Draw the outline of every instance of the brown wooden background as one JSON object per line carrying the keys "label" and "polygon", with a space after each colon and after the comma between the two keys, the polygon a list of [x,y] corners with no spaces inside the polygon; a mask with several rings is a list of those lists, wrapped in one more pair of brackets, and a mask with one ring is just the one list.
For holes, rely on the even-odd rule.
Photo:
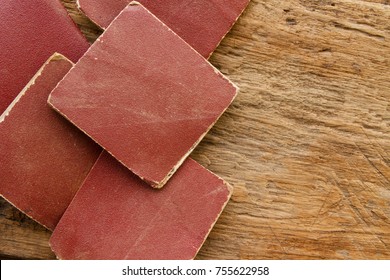
{"label": "brown wooden background", "polygon": [[[198,255],[200,259],[390,259],[390,8],[388,0],[330,0],[312,1],[302,0],[280,1],[272,0],[268,1],[252,0],[248,8],[211,58],[211,62],[240,86],[241,90],[235,102],[191,156],[235,186],[232,199]],[[50,233],[1,199],[0,204],[0,257],[5,258],[21,258],[50,259],[55,258],[48,245]],[[101,32],[76,11],[73,0],[63,0],[73,17],[91,41]]]}

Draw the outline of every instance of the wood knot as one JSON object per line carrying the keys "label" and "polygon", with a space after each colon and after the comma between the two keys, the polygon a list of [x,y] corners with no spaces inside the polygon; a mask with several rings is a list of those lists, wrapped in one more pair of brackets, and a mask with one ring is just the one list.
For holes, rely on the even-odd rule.
{"label": "wood knot", "polygon": [[297,23],[296,19],[292,18],[286,18],[286,21],[287,25],[296,25]]}

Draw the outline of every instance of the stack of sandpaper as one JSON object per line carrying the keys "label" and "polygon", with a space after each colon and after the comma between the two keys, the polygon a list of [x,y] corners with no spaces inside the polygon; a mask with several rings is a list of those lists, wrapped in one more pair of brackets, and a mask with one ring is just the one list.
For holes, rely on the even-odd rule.
{"label": "stack of sandpaper", "polygon": [[250,0],[212,1],[171,0],[131,2],[127,0],[79,0],[79,8],[93,21],[104,29],[103,34],[90,46],[71,20],[59,0],[4,0],[0,6],[0,85],[0,175],[0,194],[17,208],[52,231],[50,245],[59,259],[191,259],[195,257],[231,196],[233,187],[188,157],[193,150],[232,102],[237,93],[237,87],[206,60],[232,26]]}

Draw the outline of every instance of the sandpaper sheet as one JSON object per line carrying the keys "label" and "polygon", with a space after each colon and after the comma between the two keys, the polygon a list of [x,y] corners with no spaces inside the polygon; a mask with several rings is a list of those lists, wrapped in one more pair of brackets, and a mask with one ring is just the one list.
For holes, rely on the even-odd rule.
{"label": "sandpaper sheet", "polygon": [[237,94],[237,88],[205,59],[141,5],[136,4],[127,6],[104,33],[91,47],[53,91],[48,102],[63,115],[98,143],[127,167],[153,187],[159,188],[163,186],[229,105]]}
{"label": "sandpaper sheet", "polygon": [[163,189],[153,189],[149,187],[140,179],[130,172],[107,153],[104,151],[55,229],[50,240],[51,247],[59,259],[190,259],[194,258],[230,198],[232,188],[212,173],[191,159],[187,160]]}
{"label": "sandpaper sheet", "polygon": [[[250,0],[199,0],[195,1],[191,0],[139,0],[139,2],[152,12],[175,32],[185,40],[201,54],[205,57],[208,58],[226,34],[231,28]],[[109,1],[103,0],[79,0],[78,3],[81,10],[97,24],[104,28],[108,27],[112,21],[131,0],[113,0]]]}
{"label": "sandpaper sheet", "polygon": [[0,3],[0,114],[4,111],[50,56],[55,52],[60,52],[75,62],[81,57],[88,48],[89,44],[68,15],[65,9],[62,5],[59,0],[2,0]]}
{"label": "sandpaper sheet", "polygon": [[70,69],[73,64],[63,56],[55,54],[43,66],[0,118],[0,194],[7,200],[26,214],[52,231],[100,154],[101,148],[51,108],[47,103],[47,99],[51,91]]}

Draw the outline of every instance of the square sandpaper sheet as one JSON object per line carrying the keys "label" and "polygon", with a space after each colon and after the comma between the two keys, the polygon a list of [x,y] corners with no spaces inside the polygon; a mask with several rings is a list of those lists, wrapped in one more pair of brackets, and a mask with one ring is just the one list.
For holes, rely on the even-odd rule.
{"label": "square sandpaper sheet", "polygon": [[161,188],[226,109],[236,96],[237,88],[205,59],[141,5],[135,4],[126,7],[110,26],[57,86],[50,96],[49,103],[57,110],[93,139],[137,175],[154,187]]}
{"label": "square sandpaper sheet", "polygon": [[47,99],[51,91],[69,70],[72,66],[71,62],[59,54],[54,54],[43,66],[0,118],[0,194],[12,204],[32,218],[46,227],[53,230],[62,215],[100,154],[101,148],[51,108],[47,103]]}
{"label": "square sandpaper sheet", "polygon": [[55,52],[60,52],[75,63],[84,53],[89,48],[89,44],[69,16],[59,0],[0,0],[0,115],[4,111],[50,56]]}
{"label": "square sandpaper sheet", "polygon": [[163,189],[152,189],[113,158],[104,151],[58,224],[50,240],[51,247],[59,259],[193,259],[211,230],[229,199],[231,194],[231,187],[212,173],[191,159],[186,160],[182,167],[175,174]]}
{"label": "square sandpaper sheet", "polygon": [[[199,0],[195,1],[191,0],[140,0],[138,1],[153,13],[202,55],[207,58],[212,53],[246,7],[250,0]],[[93,21],[105,29],[112,21],[131,0],[78,0],[80,9]]]}

